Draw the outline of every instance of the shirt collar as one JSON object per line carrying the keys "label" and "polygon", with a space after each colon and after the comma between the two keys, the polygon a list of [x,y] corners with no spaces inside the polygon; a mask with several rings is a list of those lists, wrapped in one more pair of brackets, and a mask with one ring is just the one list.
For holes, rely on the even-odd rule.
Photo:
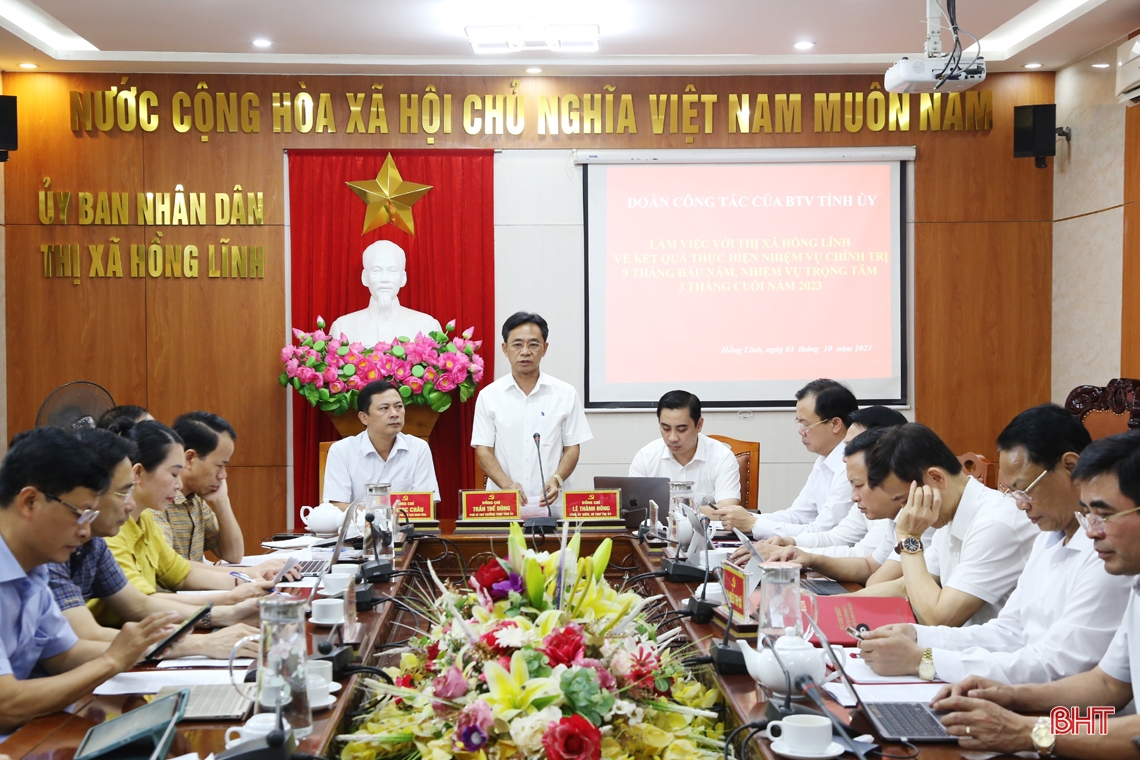
{"label": "shirt collar", "polygon": [[27,575],[14,556],[2,536],[0,536],[0,582],[8,582],[17,580],[27,577]]}
{"label": "shirt collar", "polygon": [[976,516],[981,505],[981,497],[985,489],[984,485],[971,475],[968,479],[957,509],[949,525],[951,536],[961,541],[965,538],[972,522]]}
{"label": "shirt collar", "polygon": [[[370,454],[380,457],[374,446],[366,430],[359,435],[360,442],[359,444],[361,453],[366,456]],[[401,433],[396,434],[394,443],[389,455],[388,460],[399,450],[408,450],[405,434]]]}
{"label": "shirt collar", "polygon": [[846,472],[844,460],[845,444],[841,441],[827,456],[823,458],[823,465],[837,474],[841,471]]}
{"label": "shirt collar", "polygon": [[[512,373],[508,373],[505,377],[508,379],[508,387],[514,388],[521,394],[523,393]],[[540,372],[534,388],[531,393],[532,396],[540,387],[547,384],[545,378],[545,374],[540,371]]]}
{"label": "shirt collar", "polygon": [[121,527],[119,535],[123,537],[123,540],[131,545],[136,544],[143,535],[143,531],[139,521],[143,518],[143,514],[136,516],[132,514]]}

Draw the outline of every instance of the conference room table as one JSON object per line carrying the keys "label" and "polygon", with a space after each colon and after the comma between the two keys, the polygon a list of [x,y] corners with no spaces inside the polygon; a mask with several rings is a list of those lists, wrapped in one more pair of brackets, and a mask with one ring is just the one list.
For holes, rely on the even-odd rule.
{"label": "conference room table", "polygon": [[[141,705],[149,698],[142,695],[97,696],[92,693],[75,702],[70,711],[39,718],[22,727],[0,745],[0,752],[18,760],[71,760],[89,728]],[[506,555],[506,532],[450,533],[453,525],[445,522],[440,526],[451,546],[437,540],[413,541],[397,559],[398,569],[408,570],[429,560],[440,578],[462,584],[474,568],[491,557]],[[342,679],[334,706],[313,713],[313,733],[297,742],[297,751],[336,760],[341,750],[335,736],[350,732],[351,712],[359,706],[362,692],[356,688],[360,674]],[[382,604],[376,610],[359,613],[360,641],[356,648],[358,662],[368,665],[393,665],[397,657],[383,651],[382,645],[406,638],[417,622],[409,613],[391,604]],[[612,582],[660,568],[661,554],[629,534],[582,533],[581,556],[592,552],[605,537],[612,537],[614,544],[607,576]],[[749,675],[718,676],[709,666],[697,666],[703,679],[719,686],[727,703],[726,728],[765,718],[766,697]],[[196,751],[201,758],[225,750],[224,731],[237,723],[216,721],[183,721],[179,726],[168,756],[172,758]],[[643,592],[662,595],[670,608],[681,609],[693,590],[689,585],[668,583],[658,577],[640,581]],[[697,624],[685,617],[669,625],[680,625],[686,638],[707,655],[710,644],[724,635],[716,626]],[[976,758],[982,753],[960,751],[957,744],[919,744],[919,759]],[[832,713],[851,726],[853,735],[875,732],[861,716],[831,700],[827,702]],[[398,597],[410,592],[411,576],[403,575],[373,588],[380,594]],[[765,739],[756,737],[745,750],[746,758],[778,758]],[[327,636],[328,629],[309,624],[310,652]],[[884,753],[906,756],[908,748],[896,743],[881,743]],[[553,549],[552,536],[539,549]]]}

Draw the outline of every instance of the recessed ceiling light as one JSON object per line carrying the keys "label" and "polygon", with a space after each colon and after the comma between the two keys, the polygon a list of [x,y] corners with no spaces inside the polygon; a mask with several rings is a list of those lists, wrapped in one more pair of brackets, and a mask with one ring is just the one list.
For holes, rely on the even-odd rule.
{"label": "recessed ceiling light", "polygon": [[257,38],[253,40],[253,45],[260,48],[265,48],[270,47],[272,43],[269,39],[263,38]]}
{"label": "recessed ceiling light", "polygon": [[38,65],[33,63],[22,63],[18,66],[23,69],[34,69],[38,68]]}
{"label": "recessed ceiling light", "polygon": [[1107,63],[1097,63],[1092,65],[1093,68],[1101,69],[1105,69],[1109,68],[1111,64]]}
{"label": "recessed ceiling light", "polygon": [[543,69],[536,67],[531,67],[526,69],[526,73],[535,74],[542,73]]}
{"label": "recessed ceiling light", "polygon": [[808,50],[814,47],[815,43],[810,41],[799,41],[794,44],[794,48],[798,50]]}
{"label": "recessed ceiling light", "polygon": [[1029,69],[1034,69],[1041,68],[1042,64],[1040,63],[1029,63],[1024,65],[1024,68]]}

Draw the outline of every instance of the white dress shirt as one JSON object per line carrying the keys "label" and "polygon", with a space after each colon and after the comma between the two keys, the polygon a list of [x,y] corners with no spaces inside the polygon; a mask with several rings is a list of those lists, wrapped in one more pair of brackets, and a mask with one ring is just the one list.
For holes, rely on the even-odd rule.
{"label": "white dress shirt", "polygon": [[753,528],[753,536],[758,539],[765,539],[774,535],[789,536],[798,536],[806,532],[821,532],[830,530],[844,518],[852,507],[851,490],[844,461],[844,446],[841,441],[827,456],[818,457],[802,490],[789,508],[776,512],[760,514]]}
{"label": "white dress shirt", "polygon": [[[827,556],[869,556],[882,536],[876,536],[870,541],[868,537],[871,524],[860,509],[853,505],[844,518],[835,526],[827,531],[803,533],[795,538],[796,546],[817,554],[823,554]],[[850,553],[862,542],[868,542],[870,547],[860,553]],[[830,550],[841,551],[846,549],[847,553],[834,553]]]}
{"label": "white dress shirt", "polygon": [[[537,383],[529,395],[523,393],[510,373],[483,388],[477,399],[472,434],[471,445],[493,447],[496,459],[509,478],[523,487],[527,500],[521,516],[546,516],[546,509],[542,505],[545,481],[552,478],[563,455],[563,448],[580,444],[592,439],[581,399],[574,387],[545,373],[540,373]],[[562,491],[550,508],[554,517],[562,514]],[[537,448],[532,435],[540,433],[541,457],[541,473]],[[566,477],[563,488],[571,488],[571,477]]]}
{"label": "white dress shirt", "polygon": [[709,497],[714,503],[726,499],[740,499],[740,488],[739,465],[730,447],[703,434],[698,434],[696,451],[688,464],[682,466],[675,458],[662,437],[651,442],[637,452],[630,465],[629,477],[666,477],[673,481],[692,481],[695,501],[699,504],[703,497]]}
{"label": "white dress shirt", "polygon": [[1140,680],[1140,598],[1140,578],[1128,576],[1132,583],[1131,590],[1121,623],[1104,656],[1098,665],[1107,675],[1120,681],[1136,685]]}
{"label": "white dress shirt", "polygon": [[398,433],[387,460],[381,458],[365,431],[357,435],[335,442],[329,449],[325,467],[324,500],[348,503],[366,497],[365,486],[372,483],[391,483],[392,492],[432,492],[435,501],[440,499],[431,451],[427,443],[416,437]]}
{"label": "white dress shirt", "polygon": [[1049,682],[1092,669],[1100,661],[1120,625],[1132,583],[1131,576],[1109,576],[1093,548],[1093,540],[1079,529],[1066,546],[1062,532],[1043,533],[1037,537],[1018,584],[997,617],[984,624],[959,628],[916,625],[918,646],[932,648],[937,677],[951,683],[976,675],[1011,684]]}
{"label": "white dress shirt", "polygon": [[[938,578],[942,588],[954,588],[983,600],[985,604],[963,625],[979,625],[996,617],[1017,585],[1039,531],[1017,507],[1013,499],[985,486],[972,477],[967,480],[959,505],[951,522],[935,531],[930,548],[924,552],[929,573]],[[892,553],[891,559],[899,560],[898,553]]]}

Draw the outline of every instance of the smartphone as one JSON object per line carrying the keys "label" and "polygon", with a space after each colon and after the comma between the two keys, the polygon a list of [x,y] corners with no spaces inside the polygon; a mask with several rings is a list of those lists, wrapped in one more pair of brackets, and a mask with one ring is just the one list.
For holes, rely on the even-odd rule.
{"label": "smartphone", "polygon": [[864,641],[864,632],[851,626],[846,626],[846,632],[858,641]]}
{"label": "smartphone", "polygon": [[209,602],[200,608],[183,622],[173,633],[164,640],[156,645],[144,658],[144,662],[151,663],[156,662],[185,635],[191,632],[196,624],[202,620],[211,610],[214,602]]}
{"label": "smartphone", "polygon": [[291,570],[299,563],[294,557],[291,556],[286,559],[284,564],[273,579],[272,583],[274,586],[282,581],[289,572]]}

